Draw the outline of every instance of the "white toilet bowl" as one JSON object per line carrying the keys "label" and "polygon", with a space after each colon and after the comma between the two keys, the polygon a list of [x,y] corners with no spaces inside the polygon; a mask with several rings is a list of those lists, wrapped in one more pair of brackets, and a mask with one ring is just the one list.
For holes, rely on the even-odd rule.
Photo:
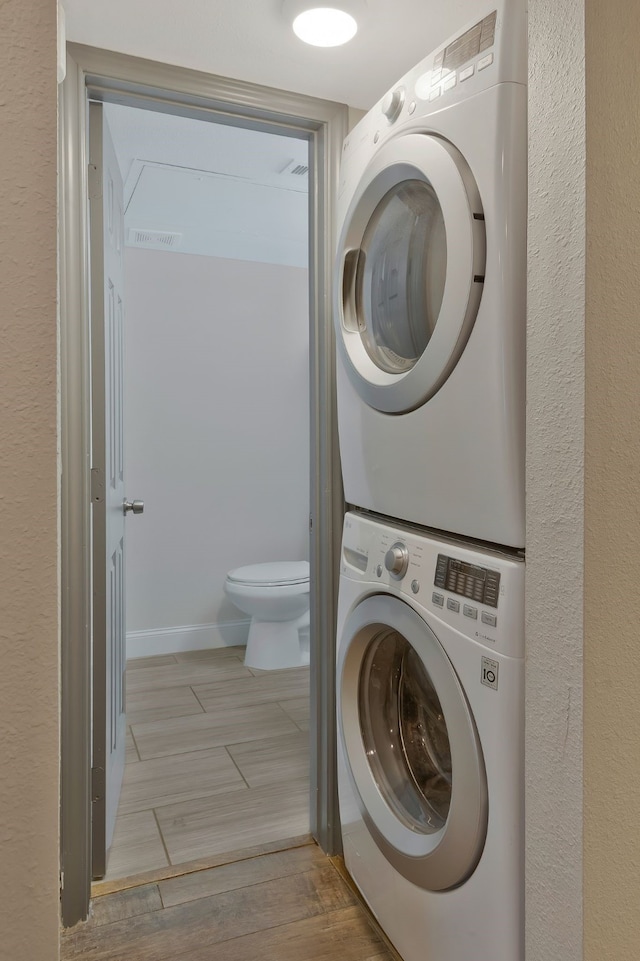
{"label": "white toilet bowl", "polygon": [[308,645],[301,641],[301,630],[309,626],[309,566],[308,561],[264,563],[238,568],[229,572],[224,585],[226,593],[237,607],[252,618],[250,626],[244,664],[249,667],[266,670],[294,667],[309,663]]}

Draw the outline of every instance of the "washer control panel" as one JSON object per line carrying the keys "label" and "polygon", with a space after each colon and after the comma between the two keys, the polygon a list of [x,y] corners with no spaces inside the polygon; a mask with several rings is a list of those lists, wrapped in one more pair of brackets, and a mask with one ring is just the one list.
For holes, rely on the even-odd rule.
{"label": "washer control panel", "polygon": [[439,554],[435,572],[434,585],[482,604],[497,608],[498,602],[500,579],[500,572],[469,563],[443,554]]}
{"label": "washer control panel", "polygon": [[399,526],[394,527],[365,515],[350,513],[345,518],[340,576],[369,585],[372,591],[388,591],[409,600],[416,609],[429,613],[487,648],[514,656],[523,656],[524,561],[519,557],[448,540]]}

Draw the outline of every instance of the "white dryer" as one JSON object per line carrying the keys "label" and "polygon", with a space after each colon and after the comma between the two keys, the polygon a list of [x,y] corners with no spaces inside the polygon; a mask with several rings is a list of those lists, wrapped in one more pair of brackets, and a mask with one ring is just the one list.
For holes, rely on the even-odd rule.
{"label": "white dryer", "polygon": [[526,211],[526,0],[496,0],[472,23],[413,69],[360,121],[345,141],[340,174],[334,311],[338,351],[338,421],[345,492],[347,503],[407,521],[517,548],[524,546]]}
{"label": "white dryer", "polygon": [[403,525],[390,526],[353,511],[345,516],[339,594],[337,672],[338,710],[338,785],[344,856],[347,868],[388,937],[406,961],[524,961],[524,808],[524,562],[516,553],[480,550],[464,541],[439,540]]}

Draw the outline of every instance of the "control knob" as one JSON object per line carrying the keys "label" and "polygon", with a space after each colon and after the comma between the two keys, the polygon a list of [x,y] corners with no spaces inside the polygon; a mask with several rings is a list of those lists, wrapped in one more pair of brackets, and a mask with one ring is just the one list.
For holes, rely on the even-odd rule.
{"label": "control knob", "polygon": [[405,545],[400,542],[396,542],[387,552],[384,559],[384,563],[387,570],[395,578],[400,579],[404,576],[407,570],[409,561],[409,553]]}
{"label": "control knob", "polygon": [[405,97],[405,93],[403,88],[399,87],[387,94],[382,101],[381,108],[382,112],[391,124],[395,121],[402,109]]}

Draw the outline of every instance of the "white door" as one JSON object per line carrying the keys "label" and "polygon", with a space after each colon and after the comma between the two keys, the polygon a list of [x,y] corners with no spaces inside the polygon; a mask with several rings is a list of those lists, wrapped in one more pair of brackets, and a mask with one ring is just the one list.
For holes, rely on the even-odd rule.
{"label": "white door", "polygon": [[353,385],[367,405],[389,414],[413,410],[430,399],[447,379],[463,351],[477,314],[484,282],[486,251],[483,208],[475,181],[462,155],[443,138],[414,132],[389,141],[378,151],[362,176],[348,210],[337,247],[335,310],[337,342]]}
{"label": "white door", "polygon": [[89,192],[91,275],[92,468],[93,600],[93,740],[92,775],[92,872],[94,879],[104,876],[115,823],[125,761],[125,626],[124,579],[125,496],[123,462],[123,328],[124,316],[123,275],[123,185],[113,145],[101,103],[90,103]]}
{"label": "white door", "polygon": [[486,775],[483,756],[473,716],[457,675],[441,644],[422,617],[403,601],[386,595],[371,595],[356,606],[345,625],[338,668],[338,717],[347,761],[364,821],[374,841],[396,870],[419,887],[435,891],[447,890],[464,882],[475,870],[485,843],[488,814]]}

